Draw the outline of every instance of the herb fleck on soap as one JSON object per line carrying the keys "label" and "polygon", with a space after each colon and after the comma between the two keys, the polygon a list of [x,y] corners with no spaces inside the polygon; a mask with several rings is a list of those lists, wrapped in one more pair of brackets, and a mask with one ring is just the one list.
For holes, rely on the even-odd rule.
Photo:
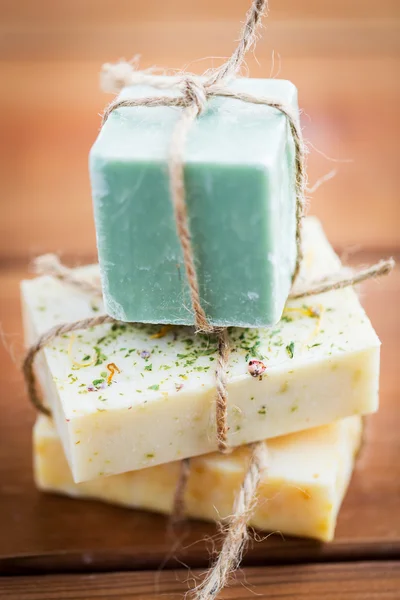
{"label": "herb fleck on soap", "polygon": [[294,356],[294,349],[295,345],[293,341],[288,345],[286,347],[286,351],[288,355],[292,360]]}

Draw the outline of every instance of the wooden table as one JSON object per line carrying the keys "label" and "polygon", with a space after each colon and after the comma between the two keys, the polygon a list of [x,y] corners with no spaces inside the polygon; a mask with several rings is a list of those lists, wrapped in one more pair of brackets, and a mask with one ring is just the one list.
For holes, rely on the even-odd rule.
{"label": "wooden table", "polygon": [[[0,153],[0,179],[2,186],[0,226],[0,319],[3,344],[0,353],[0,598],[30,600],[108,598],[147,600],[158,598],[180,598],[207,566],[212,543],[204,538],[217,536],[215,526],[190,521],[172,553],[162,516],[38,493],[33,486],[31,464],[31,430],[35,415],[27,402],[18,366],[23,353],[18,293],[19,280],[27,276],[30,257],[45,251],[60,251],[67,262],[88,262],[96,257],[86,162],[88,150],[99,125],[98,114],[106,101],[97,90],[96,74],[102,61],[132,54],[132,38],[144,56],[144,67],[156,62],[181,67],[184,59],[228,53],[247,0],[227,0],[186,3],[180,0],[153,3],[119,0],[57,0],[2,2],[0,25],[0,73],[4,84],[0,89],[0,136],[8,142]],[[400,15],[397,0],[334,2],[282,0],[272,7],[267,37],[256,51],[261,67],[250,57],[249,65],[254,76],[270,73],[272,46],[281,53],[281,76],[294,80],[299,87],[306,137],[330,156],[354,159],[354,163],[331,163],[315,151],[311,153],[309,169],[311,183],[335,166],[340,173],[317,193],[312,211],[321,217],[338,252],[350,250],[349,264],[367,263],[392,254],[400,258],[400,189],[398,171]],[[244,559],[244,568],[220,598],[317,599],[375,600],[400,598],[400,415],[399,403],[400,269],[387,279],[363,285],[362,301],[382,341],[381,411],[367,420],[365,444],[339,518],[335,542],[324,544],[274,535],[251,546]],[[193,63],[193,71],[210,65]],[[275,73],[280,60],[275,56]]]}
{"label": "wooden table", "polygon": [[[167,593],[177,598],[207,564],[211,544],[204,541],[205,536],[216,536],[215,527],[197,522],[188,523],[172,556],[163,517],[104,505],[89,501],[77,501],[36,492],[32,481],[30,437],[34,414],[25,397],[22,380],[15,363],[21,353],[18,283],[25,272],[12,265],[0,271],[1,315],[7,315],[7,331],[14,334],[3,336],[9,351],[1,347],[0,358],[2,383],[0,436],[2,441],[0,449],[0,573],[12,577],[0,581],[0,589],[7,598],[54,598],[65,597],[74,598],[101,597],[102,590],[109,589],[124,598],[154,598]],[[349,491],[340,514],[335,541],[327,544],[297,539],[283,539],[278,534],[253,545],[244,558],[245,568],[235,583],[222,597],[231,598],[251,598],[254,592],[271,598],[308,596],[318,598],[322,589],[327,597],[360,598],[400,598],[400,462],[400,412],[398,408],[398,362],[400,269],[387,279],[366,284],[363,288],[363,302],[382,340],[381,411],[367,421],[366,442],[358,461]],[[363,252],[356,262],[370,262],[377,258],[376,254]],[[187,567],[197,570],[189,574]]]}

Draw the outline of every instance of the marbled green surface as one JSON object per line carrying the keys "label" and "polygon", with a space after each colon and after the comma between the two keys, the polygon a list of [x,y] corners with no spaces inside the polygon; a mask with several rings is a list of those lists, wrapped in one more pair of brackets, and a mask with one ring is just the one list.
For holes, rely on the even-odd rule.
{"label": "marbled green surface", "polygon": [[[234,99],[214,98],[209,101],[207,110],[193,123],[184,152],[186,197],[202,303],[210,322],[215,325],[266,326],[279,321],[289,290],[296,257],[295,234],[294,147],[286,117],[270,107],[245,103]],[[137,107],[115,109],[102,129],[91,151],[90,168],[99,257],[106,310],[114,317],[123,321],[181,324],[194,324],[180,243],[177,236],[171,200],[167,159],[172,133],[182,109],[167,107]],[[297,109],[297,91],[291,83],[283,80],[237,79],[230,86],[233,90],[277,99]],[[176,94],[172,89],[160,90],[147,86],[137,86],[123,89],[121,98]]]}

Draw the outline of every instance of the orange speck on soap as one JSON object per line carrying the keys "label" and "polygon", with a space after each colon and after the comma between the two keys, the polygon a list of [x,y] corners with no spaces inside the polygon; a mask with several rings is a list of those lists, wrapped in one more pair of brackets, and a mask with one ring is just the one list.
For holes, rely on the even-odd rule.
{"label": "orange speck on soap", "polygon": [[171,330],[173,326],[171,325],[165,325],[161,327],[161,329],[157,333],[151,336],[150,335],[150,339],[159,339],[165,337],[166,334]]}
{"label": "orange speck on soap", "polygon": [[116,373],[120,374],[119,373],[121,372],[119,368],[117,367],[115,363],[110,363],[106,365],[107,370],[109,371],[109,376],[108,374],[107,381],[108,385],[110,385],[115,374]]}

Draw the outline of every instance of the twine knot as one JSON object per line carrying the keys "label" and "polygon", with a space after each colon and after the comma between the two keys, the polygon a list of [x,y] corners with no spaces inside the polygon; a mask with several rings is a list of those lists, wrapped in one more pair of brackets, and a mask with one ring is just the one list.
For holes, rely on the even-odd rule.
{"label": "twine knot", "polygon": [[178,88],[180,93],[176,96],[167,95],[127,98],[115,100],[107,107],[103,116],[103,125],[113,111],[120,108],[142,106],[153,107],[166,106],[184,109],[173,131],[168,156],[171,198],[174,212],[177,234],[180,242],[196,331],[217,335],[219,356],[216,372],[216,383],[217,391],[216,412],[218,447],[220,452],[229,452],[227,414],[227,366],[229,358],[229,337],[227,331],[210,323],[201,298],[202,289],[197,274],[195,250],[193,246],[186,200],[184,161],[184,152],[189,132],[194,122],[206,109],[208,99],[217,96],[235,99],[254,104],[265,105],[278,110],[287,117],[295,146],[296,230],[297,257],[293,280],[297,277],[302,258],[301,235],[301,224],[305,201],[304,195],[306,184],[305,161],[305,150],[300,127],[297,119],[290,109],[279,101],[232,91],[226,87],[227,82],[238,74],[246,54],[256,41],[256,30],[260,25],[262,15],[267,8],[268,0],[252,0],[252,5],[247,15],[238,45],[230,58],[218,68],[204,74],[203,79],[186,73],[169,80],[152,76],[154,70],[138,71],[138,57],[131,63],[119,62],[114,70],[107,64],[103,69],[103,83],[105,78],[108,88],[145,83],[160,89]]}
{"label": "twine knot", "polygon": [[207,91],[205,86],[197,79],[191,76],[185,76],[182,81],[182,89],[184,97],[185,104],[188,105],[194,104],[197,108],[197,114],[199,115],[203,113],[206,107],[207,103]]}

